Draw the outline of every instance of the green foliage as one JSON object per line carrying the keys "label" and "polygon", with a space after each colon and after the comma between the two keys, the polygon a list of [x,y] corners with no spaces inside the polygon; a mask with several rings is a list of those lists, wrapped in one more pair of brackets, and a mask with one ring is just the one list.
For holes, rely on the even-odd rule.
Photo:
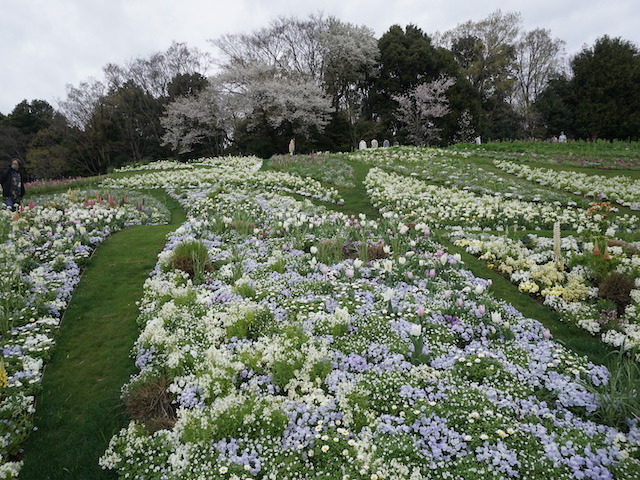
{"label": "green foliage", "polygon": [[385,373],[368,373],[363,375],[362,379],[352,393],[347,395],[349,405],[354,417],[354,423],[353,427],[357,432],[369,423],[369,418],[377,417],[381,414],[386,414],[397,415],[405,406],[406,399],[400,394],[401,387],[406,384],[406,379],[403,380],[400,376],[393,372]]}
{"label": "green foliage", "polygon": [[598,283],[603,279],[611,272],[615,270],[620,263],[618,259],[614,258],[610,258],[596,248],[594,252],[586,252],[582,254],[573,256],[567,264],[571,268],[581,265],[587,268],[595,282]]}
{"label": "green foliage", "polygon": [[264,335],[269,335],[275,331],[274,319],[273,314],[268,308],[261,308],[254,310],[250,310],[242,317],[238,319],[232,324],[227,327],[227,337],[230,338],[234,337],[241,338],[257,339]]}
{"label": "green foliage", "polygon": [[242,402],[211,418],[206,422],[202,422],[197,417],[187,422],[183,430],[182,437],[183,442],[203,443],[214,442],[227,438],[236,438],[250,432],[260,432],[262,437],[269,438],[281,436],[288,423],[286,415],[280,410],[255,397],[246,397]]}
{"label": "green foliage", "polygon": [[19,311],[24,302],[22,292],[27,288],[22,280],[20,269],[13,265],[7,264],[0,264],[0,335],[4,336],[9,332],[14,325],[15,320],[14,316],[14,312]]}
{"label": "green foliage", "polygon": [[627,357],[625,353],[621,351],[614,355],[608,366],[610,374],[607,383],[596,385],[590,382],[582,382],[585,387],[596,396],[599,407],[593,414],[594,420],[625,430],[629,427],[628,420],[640,419],[640,365]]}
{"label": "green foliage", "polygon": [[638,48],[630,42],[617,38],[611,38],[605,35],[597,40],[592,47],[585,47],[573,60],[571,65],[573,76],[569,79],[562,77],[552,81],[539,100],[537,107],[547,123],[551,133],[556,134],[562,129],[571,137],[586,138],[629,139],[636,140],[640,139],[640,120],[636,113],[640,108],[640,59]]}
{"label": "green foliage", "polygon": [[273,363],[271,372],[273,383],[281,389],[285,389],[287,385],[295,376],[295,371],[299,370],[302,365],[302,361],[295,362],[284,360],[279,360]]}
{"label": "green foliage", "polygon": [[181,242],[175,249],[173,253],[172,264],[173,268],[177,270],[181,270],[187,273],[189,277],[195,280],[202,280],[206,272],[212,270],[212,265],[206,245],[201,241],[197,240]]}
{"label": "green foliage", "polygon": [[0,398],[0,433],[5,439],[9,439],[10,443],[2,447],[11,455],[18,455],[21,451],[24,441],[27,439],[33,428],[31,416],[24,409],[19,407],[21,402],[27,401],[23,392],[19,392],[14,394],[13,398],[3,394]]}
{"label": "green foliage", "polygon": [[476,354],[467,356],[464,360],[455,364],[454,372],[461,377],[480,384],[493,380],[505,374],[499,361],[484,355]]}
{"label": "green foliage", "polygon": [[253,298],[256,296],[256,292],[254,288],[250,284],[246,282],[238,283],[234,286],[234,292],[246,298]]}
{"label": "green foliage", "polygon": [[411,335],[410,339],[414,347],[409,359],[412,364],[417,366],[419,365],[428,364],[431,360],[430,356],[423,353],[424,345],[424,336],[422,335],[417,336]]}
{"label": "green foliage", "polygon": [[640,105],[640,55],[637,47],[630,42],[617,38],[611,38],[605,35],[597,40],[593,47],[584,49],[572,61],[573,78],[572,86],[579,94],[580,101],[576,105],[576,120],[575,131],[578,136],[583,138],[592,136],[608,138],[640,138],[640,120],[637,115]]}
{"label": "green foliage", "polygon": [[271,264],[269,268],[273,271],[282,274],[285,272],[286,268],[286,258],[284,257],[280,257],[276,259],[276,261]]}

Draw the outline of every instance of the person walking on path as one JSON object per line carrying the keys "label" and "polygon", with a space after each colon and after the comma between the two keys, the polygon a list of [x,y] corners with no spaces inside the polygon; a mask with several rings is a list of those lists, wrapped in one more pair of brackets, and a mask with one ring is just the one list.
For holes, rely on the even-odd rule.
{"label": "person walking on path", "polygon": [[20,171],[20,161],[15,158],[11,161],[11,166],[0,174],[0,180],[2,188],[3,201],[6,207],[14,211],[20,204],[25,193],[23,174]]}

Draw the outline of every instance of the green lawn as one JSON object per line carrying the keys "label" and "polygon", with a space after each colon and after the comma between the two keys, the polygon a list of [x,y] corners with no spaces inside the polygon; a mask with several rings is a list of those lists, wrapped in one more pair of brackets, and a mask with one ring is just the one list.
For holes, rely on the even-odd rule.
{"label": "green lawn", "polygon": [[132,227],[112,235],[97,249],[85,271],[63,318],[59,337],[54,354],[45,371],[41,393],[37,398],[35,424],[38,429],[29,438],[25,446],[24,465],[20,478],[37,480],[54,479],[88,479],[115,478],[113,473],[102,471],[97,464],[98,459],[104,452],[111,436],[128,423],[120,401],[120,389],[135,370],[130,353],[139,332],[136,321],[138,310],[136,303],[141,297],[143,284],[157,261],[157,255],[165,243],[166,235],[182,223],[185,217],[179,205],[166,195],[161,195],[173,214],[170,225]]}

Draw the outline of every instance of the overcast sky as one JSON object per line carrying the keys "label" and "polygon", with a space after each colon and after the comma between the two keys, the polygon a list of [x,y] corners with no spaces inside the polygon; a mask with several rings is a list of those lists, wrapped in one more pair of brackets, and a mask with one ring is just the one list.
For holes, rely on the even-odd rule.
{"label": "overcast sky", "polygon": [[265,26],[276,16],[306,17],[311,13],[322,12],[349,23],[370,26],[379,38],[392,25],[415,24],[428,34],[446,31],[468,20],[480,21],[499,8],[504,12],[521,12],[525,29],[544,28],[551,30],[552,36],[565,40],[568,54],[577,54],[585,45],[592,46],[596,39],[606,34],[612,37],[620,37],[640,46],[640,0],[634,0],[423,0],[223,0],[0,0],[0,112],[8,115],[21,100],[43,99],[57,107],[58,101],[65,98],[67,84],[77,85],[91,77],[102,79],[102,67],[108,63],[123,64],[129,60],[166,50],[174,40],[213,53],[209,40],[226,33],[247,32]]}

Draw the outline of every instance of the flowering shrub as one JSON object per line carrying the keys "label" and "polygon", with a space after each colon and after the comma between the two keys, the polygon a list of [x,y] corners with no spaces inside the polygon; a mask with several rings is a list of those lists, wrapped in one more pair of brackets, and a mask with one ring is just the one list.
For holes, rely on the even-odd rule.
{"label": "flowering shrub", "polygon": [[[565,321],[573,322],[593,334],[599,334],[604,342],[617,347],[634,348],[640,346],[640,255],[626,253],[621,246],[608,247],[604,253],[592,242],[569,236],[562,238],[560,245],[560,259],[554,250],[553,239],[532,235],[526,235],[526,246],[522,240],[514,240],[506,237],[486,234],[469,234],[461,231],[453,234],[454,244],[486,261],[489,267],[503,274],[516,283],[521,291],[544,296],[544,303],[559,311]],[[631,290],[628,305],[622,308],[624,315],[618,316],[615,305],[606,307],[601,297],[610,298],[612,294],[598,296],[598,283],[604,289],[609,270],[627,279],[632,284],[635,277],[635,289]]]}
{"label": "flowering shrub", "polygon": [[[243,190],[211,193],[194,191],[184,198],[192,216],[170,239],[151,278],[147,281],[138,319],[142,332],[135,346],[137,373],[124,389],[124,396],[166,375],[176,414],[171,426],[159,429],[137,420],[113,437],[100,463],[125,478],[166,479],[203,478],[351,479],[512,478],[544,479],[601,478],[640,478],[638,422],[630,420],[625,432],[590,420],[600,405],[582,382],[597,385],[607,382],[608,370],[591,364],[548,339],[542,326],[491,295],[489,283],[465,271],[458,258],[431,240],[426,223],[407,224],[393,213],[380,220],[344,216],[276,195]],[[202,282],[193,282],[185,272],[171,268],[172,251],[190,237],[206,245],[212,265]],[[331,262],[321,262],[319,245],[328,239],[346,246],[341,257],[333,250]],[[378,245],[384,254],[368,260],[369,246]]]}
{"label": "flowering shrub", "polygon": [[140,199],[130,197],[130,203],[123,203],[124,199],[90,193],[84,199],[80,192],[71,192],[66,195],[51,196],[15,213],[4,210],[0,211],[0,340],[2,348],[2,359],[0,371],[0,478],[12,478],[16,476],[22,462],[11,461],[20,451],[21,446],[33,428],[34,397],[39,387],[44,366],[53,348],[61,316],[80,277],[80,267],[91,254],[95,247],[110,234],[129,225],[164,221],[168,213],[150,200],[143,206]]}

